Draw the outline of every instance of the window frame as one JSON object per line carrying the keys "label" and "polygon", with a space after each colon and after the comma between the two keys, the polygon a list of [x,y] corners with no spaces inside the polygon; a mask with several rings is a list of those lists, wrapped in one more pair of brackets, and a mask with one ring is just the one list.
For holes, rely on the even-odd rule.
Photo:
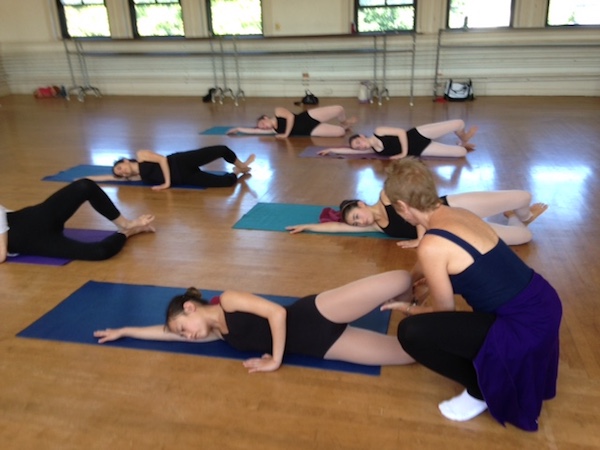
{"label": "window frame", "polygon": [[510,0],[510,11],[509,24],[500,26],[488,27],[469,27],[471,26],[456,28],[450,28],[450,16],[451,4],[452,0],[447,0],[446,22],[445,26],[446,30],[465,30],[463,29],[472,30],[497,30],[510,29],[514,28],[515,10],[515,0]]}
{"label": "window frame", "polygon": [[549,19],[550,9],[550,4],[552,0],[547,0],[546,9],[545,27],[552,29],[569,27],[586,28],[596,28],[600,27],[600,22],[596,24],[565,24],[553,25],[548,23]]}
{"label": "window frame", "polygon": [[[182,18],[183,34],[179,35],[161,35],[143,36],[139,34],[137,20],[136,5],[134,0],[127,0],[130,16],[131,27],[133,39],[156,40],[168,40],[175,39],[173,40],[181,39],[185,39],[185,25],[182,13]],[[169,1],[169,3],[178,3],[183,13],[183,7],[180,0]],[[154,4],[161,4],[155,0],[154,0]],[[162,3],[167,5],[168,3]]]}
{"label": "window frame", "polygon": [[[102,0],[102,4],[103,4],[107,12],[107,16],[109,28],[109,36],[71,36],[68,30],[67,18],[66,15],[65,6],[61,0],[56,0],[56,5],[58,16],[58,20],[61,38],[64,39],[78,39],[95,40],[112,39],[112,34],[110,31],[110,17],[108,13],[108,8],[106,4],[106,0]],[[81,0],[82,2],[86,0]]]}
{"label": "window frame", "polygon": [[265,37],[264,30],[264,25],[263,4],[262,6],[263,0],[257,0],[260,2],[261,16],[261,26],[262,30],[260,34],[241,34],[237,35],[231,34],[215,34],[213,27],[212,16],[211,0],[205,0],[206,11],[207,23],[208,32],[210,37],[234,37],[237,39],[252,39],[261,38]]}
{"label": "window frame", "polygon": [[[355,6],[354,11],[353,33],[364,35],[379,34],[391,34],[412,33],[416,32],[417,20],[418,0],[412,0],[412,5],[387,5],[388,0],[383,0],[387,4],[374,6],[360,6],[360,0],[355,0],[354,5]],[[358,29],[359,23],[359,10],[374,9],[377,8],[413,8],[413,20],[412,29],[404,30],[368,31],[361,31]]]}

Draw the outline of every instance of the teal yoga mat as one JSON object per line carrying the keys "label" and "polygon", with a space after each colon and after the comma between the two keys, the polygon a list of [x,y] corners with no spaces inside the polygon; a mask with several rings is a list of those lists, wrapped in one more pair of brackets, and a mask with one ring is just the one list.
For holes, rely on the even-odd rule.
{"label": "teal yoga mat", "polygon": [[[109,328],[119,328],[125,326],[145,326],[163,324],[166,307],[172,297],[183,293],[187,288],[181,288],[89,281],[46,314],[18,334],[19,337],[85,344],[100,346],[92,335],[95,330]],[[234,349],[222,341],[205,343],[148,341],[127,338],[101,345],[107,348],[114,347],[188,354],[199,356],[209,356],[243,360],[250,357],[260,356],[260,353],[242,352]],[[334,361],[329,361],[298,355],[285,355],[284,364],[372,375],[380,375],[381,366],[370,366]],[[389,325],[390,313],[375,310],[353,323],[353,325],[386,334]],[[285,305],[292,303],[297,298],[284,296],[262,295],[270,300]],[[217,291],[202,290],[203,296],[208,299],[221,294]]]}
{"label": "teal yoga mat", "polygon": [[[211,128],[210,128],[199,133],[199,134],[204,135],[227,135],[227,131],[228,131],[236,126],[216,126]],[[249,135],[270,136],[274,136],[274,134],[257,133],[247,132],[241,132],[236,135]]]}
{"label": "teal yoga mat", "polygon": [[[287,232],[286,226],[315,223],[319,223],[319,217],[322,210],[328,206],[316,205],[293,204],[281,203],[258,203],[239,220],[232,228],[237,229],[260,230],[266,231]],[[392,239],[382,232],[357,232],[355,233],[314,233],[340,236],[367,237],[383,239]]]}

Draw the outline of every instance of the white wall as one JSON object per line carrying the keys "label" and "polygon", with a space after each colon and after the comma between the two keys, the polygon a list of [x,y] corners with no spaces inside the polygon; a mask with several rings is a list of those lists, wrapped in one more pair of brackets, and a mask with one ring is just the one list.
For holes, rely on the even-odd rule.
{"label": "white wall", "polygon": [[[319,96],[356,96],[359,81],[376,79],[383,88],[383,58],[372,53],[375,37],[347,35],[353,16],[354,0],[263,0],[264,39],[237,39],[240,86],[246,96],[300,96],[307,86]],[[498,31],[444,32],[439,57],[439,82],[449,78],[473,78],[477,95],[600,95],[600,28],[575,27],[544,30],[546,0],[515,0],[515,22],[521,28]],[[238,90],[232,41],[223,41],[227,57],[212,58],[204,0],[182,0],[187,40],[145,42],[123,39],[131,35],[125,0],[106,0],[110,11],[120,18],[110,25],[115,40],[83,43],[90,84],[101,89],[105,95],[203,95],[215,84],[213,66],[217,73],[217,85],[224,87],[221,65],[224,61],[228,88]],[[37,87],[53,84],[69,86],[73,84],[63,44],[59,37],[54,0],[1,0],[0,5],[0,95],[30,93]],[[419,0],[413,89],[416,96],[432,96],[436,69],[438,30],[446,21],[446,0]],[[386,83],[391,96],[408,96],[411,90],[412,60],[412,35],[392,35],[387,38]],[[85,84],[76,58],[71,54],[75,84]],[[303,82],[301,73],[309,73],[309,83]],[[376,42],[381,50],[382,37]],[[308,37],[285,37],[301,34]]]}

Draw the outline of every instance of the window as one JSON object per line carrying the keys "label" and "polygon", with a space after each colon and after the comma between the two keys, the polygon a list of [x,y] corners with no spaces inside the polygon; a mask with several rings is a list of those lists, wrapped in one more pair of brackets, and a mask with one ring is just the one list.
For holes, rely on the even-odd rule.
{"label": "window", "polygon": [[506,27],[511,26],[512,6],[512,0],[449,0],[448,24],[448,28],[452,29],[469,28],[483,28]]}
{"label": "window", "polygon": [[547,25],[552,26],[577,25],[600,25],[600,1],[596,0],[549,0],[548,14],[547,19]]}
{"label": "window", "polygon": [[262,18],[262,7],[261,0],[207,0],[210,27],[213,35],[263,35]]}
{"label": "window", "polygon": [[73,37],[110,37],[110,30],[107,10],[104,0],[57,0],[57,3],[62,36],[66,38]]}
{"label": "window", "polygon": [[415,27],[415,0],[357,0],[356,7],[356,23],[358,32],[377,32],[400,31],[412,31]]}
{"label": "window", "polygon": [[184,30],[181,5],[179,0],[129,0],[133,25],[134,37],[174,36],[184,36]]}

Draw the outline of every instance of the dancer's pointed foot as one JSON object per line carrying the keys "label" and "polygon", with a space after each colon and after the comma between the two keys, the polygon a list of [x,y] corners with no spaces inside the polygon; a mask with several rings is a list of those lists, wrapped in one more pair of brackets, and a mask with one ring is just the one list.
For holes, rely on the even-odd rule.
{"label": "dancer's pointed foot", "polygon": [[473,126],[467,131],[465,131],[465,129],[455,132],[455,134],[460,138],[461,142],[463,145],[468,143],[476,133],[478,131],[478,127],[477,126]]}
{"label": "dancer's pointed foot", "polygon": [[342,122],[341,123],[342,127],[346,130],[350,129],[352,126],[356,124],[358,120],[356,116],[353,116]]}
{"label": "dancer's pointed foot", "polygon": [[133,220],[127,220],[124,226],[120,226],[120,232],[124,234],[128,237],[141,233],[146,232],[155,232],[154,228],[151,224],[155,219],[154,215],[146,214],[147,215],[142,215],[137,218]]}
{"label": "dancer's pointed foot", "polygon": [[[548,205],[540,202],[541,203],[535,203],[530,206],[530,210],[531,216],[526,220],[521,221],[526,225],[528,225],[536,219],[548,209]],[[516,215],[515,211],[507,211],[503,214],[508,218],[512,217]]]}
{"label": "dancer's pointed foot", "polygon": [[251,154],[247,159],[247,160],[242,162],[239,159],[235,161],[233,172],[237,175],[246,173],[250,172],[251,168],[249,167],[254,161],[256,157],[255,154]]}

